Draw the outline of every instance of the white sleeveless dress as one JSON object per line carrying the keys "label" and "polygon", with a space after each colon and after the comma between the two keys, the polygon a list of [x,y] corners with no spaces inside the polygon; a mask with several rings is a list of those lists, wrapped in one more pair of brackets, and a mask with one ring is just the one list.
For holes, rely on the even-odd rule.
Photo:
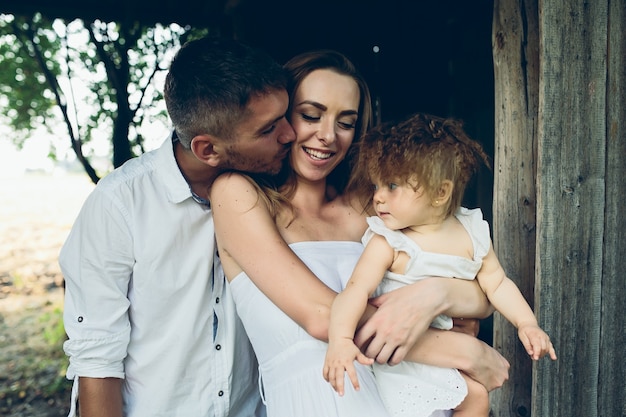
{"label": "white sleeveless dress", "polygon": [[[419,246],[402,232],[388,229],[380,217],[369,217],[367,220],[369,227],[362,240],[365,246],[374,235],[382,235],[396,251],[406,252],[410,258],[404,275],[387,272],[376,292],[376,296],[425,278],[435,276],[473,280],[482,264],[482,258],[488,253],[490,242],[489,226],[484,220],[480,209],[469,210],[465,208],[461,208],[454,214],[470,235],[474,248],[474,259],[422,251]],[[467,385],[457,370],[407,362],[393,366],[374,364],[373,368],[381,396],[391,415],[395,417],[431,417],[443,415],[440,410],[449,410],[454,408],[467,396]],[[441,315],[430,326],[442,329],[452,329],[452,318]]]}
{"label": "white sleeveless dress", "polygon": [[[230,284],[238,312],[253,346],[259,362],[261,392],[267,406],[267,417],[385,417],[389,416],[380,398],[371,368],[356,364],[361,390],[355,391],[346,375],[344,397],[338,396],[330,384],[323,379],[322,371],[327,348],[327,344],[312,337],[272,303],[254,284],[247,275],[241,273],[232,280]],[[349,278],[363,249],[359,242],[324,241],[320,242],[299,242],[289,246],[324,283],[337,292],[341,290]]]}

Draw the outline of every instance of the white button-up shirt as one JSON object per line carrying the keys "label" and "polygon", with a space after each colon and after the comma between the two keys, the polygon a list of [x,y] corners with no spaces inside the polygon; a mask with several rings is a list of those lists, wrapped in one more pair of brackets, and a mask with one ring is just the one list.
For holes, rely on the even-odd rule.
{"label": "white button-up shirt", "polygon": [[132,160],[102,179],[86,201],[62,249],[59,260],[66,283],[64,322],[69,339],[63,347],[70,360],[67,377],[74,380],[76,393],[78,376],[123,378],[124,415],[128,417],[211,417],[216,416],[245,417],[266,415],[258,392],[257,362],[238,317],[215,251],[214,225],[210,208],[195,201],[176,163],[171,137],[160,148]]}

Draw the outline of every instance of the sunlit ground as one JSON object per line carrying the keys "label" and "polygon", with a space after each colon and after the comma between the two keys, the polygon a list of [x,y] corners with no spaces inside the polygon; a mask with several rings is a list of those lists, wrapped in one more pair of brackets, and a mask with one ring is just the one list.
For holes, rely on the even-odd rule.
{"label": "sunlit ground", "polygon": [[57,259],[59,251],[88,193],[93,189],[93,185],[84,174],[68,174],[43,162],[39,168],[27,165],[35,163],[34,158],[24,161],[24,155],[13,153],[4,146],[0,146],[0,383],[0,416],[47,417],[67,414],[67,384],[62,375],[67,362],[61,350],[64,335],[60,319],[63,295],[61,274]]}

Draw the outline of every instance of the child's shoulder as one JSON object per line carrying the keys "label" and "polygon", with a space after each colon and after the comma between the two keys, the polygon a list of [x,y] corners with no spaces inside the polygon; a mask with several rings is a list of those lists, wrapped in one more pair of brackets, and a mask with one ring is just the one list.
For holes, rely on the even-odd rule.
{"label": "child's shoulder", "polygon": [[455,217],[460,218],[460,217],[464,217],[479,220],[484,220],[483,212],[482,212],[481,208],[472,208],[472,209],[461,206],[455,213]]}
{"label": "child's shoulder", "polygon": [[475,257],[484,257],[489,249],[491,244],[490,226],[483,216],[482,210],[479,208],[469,209],[464,207],[460,207],[455,214],[455,216],[463,226],[469,234],[473,242],[474,246]]}

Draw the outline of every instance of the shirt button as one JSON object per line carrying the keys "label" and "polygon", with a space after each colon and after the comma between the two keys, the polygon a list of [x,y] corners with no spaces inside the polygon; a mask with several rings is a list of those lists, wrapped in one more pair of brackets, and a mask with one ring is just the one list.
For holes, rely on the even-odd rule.
{"label": "shirt button", "polygon": [[216,303],[217,305],[220,301],[220,298],[218,297],[216,297]]}
{"label": "shirt button", "polygon": [[221,346],[222,345],[218,344],[215,346],[216,350],[219,350],[217,351],[221,350]]}
{"label": "shirt button", "polygon": [[81,316],[79,316],[77,320],[80,324],[81,323],[83,322],[83,317]]}
{"label": "shirt button", "polygon": [[218,393],[218,397],[219,395],[220,397],[224,395],[224,393],[221,389]]}

